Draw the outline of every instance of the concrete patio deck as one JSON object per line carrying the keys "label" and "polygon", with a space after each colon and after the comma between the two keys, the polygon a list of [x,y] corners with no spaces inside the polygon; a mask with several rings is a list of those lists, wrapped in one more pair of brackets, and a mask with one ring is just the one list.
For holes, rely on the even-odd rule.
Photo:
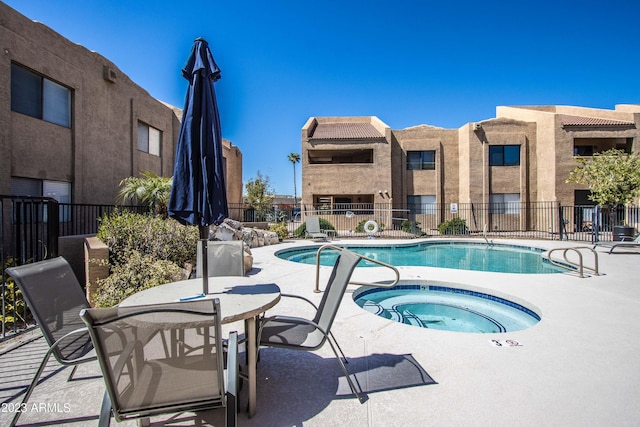
{"label": "concrete patio deck", "polygon": [[[640,321],[639,251],[630,249],[609,255],[604,248],[598,249],[601,275],[581,279],[574,273],[540,275],[491,273],[422,267],[400,267],[401,278],[443,281],[481,289],[536,308],[543,320],[528,330],[502,334],[479,334],[447,332],[399,324],[363,311],[352,301],[351,288],[339,310],[332,330],[350,361],[349,368],[369,397],[362,405],[351,394],[346,381],[328,346],[314,353],[263,349],[258,370],[257,416],[246,418],[246,396],[242,396],[238,425],[247,426],[463,426],[530,426],[640,425],[640,357]],[[52,361],[48,366],[45,381],[37,386],[18,425],[49,425],[96,426],[104,386],[100,378],[66,382],[69,370]],[[11,404],[18,402],[46,348],[41,337],[7,352],[7,343],[0,345],[0,425],[9,425]],[[314,244],[308,241],[286,243],[254,249],[254,275],[277,283],[285,293],[294,293],[318,301],[322,295],[313,293],[315,267],[276,259],[274,252],[288,247]],[[169,425],[221,425],[221,413],[213,411],[200,414],[179,414]],[[574,242],[502,240],[495,243],[512,243],[545,248],[583,246]],[[284,299],[271,311],[281,313],[307,314],[307,306],[296,300]],[[387,277],[380,268],[358,268],[353,279],[377,281]],[[100,373],[96,363],[81,365],[76,376],[95,376]],[[516,339],[522,347],[495,347],[490,340]],[[322,278],[328,278],[329,268],[322,269]],[[112,419],[112,425],[134,425],[134,421],[117,424]],[[384,244],[390,241],[376,239],[373,244]],[[166,421],[169,417],[156,417],[152,421]],[[227,329],[242,329],[238,323]],[[585,264],[591,265],[590,257],[585,257]],[[356,243],[352,240],[332,243]]]}

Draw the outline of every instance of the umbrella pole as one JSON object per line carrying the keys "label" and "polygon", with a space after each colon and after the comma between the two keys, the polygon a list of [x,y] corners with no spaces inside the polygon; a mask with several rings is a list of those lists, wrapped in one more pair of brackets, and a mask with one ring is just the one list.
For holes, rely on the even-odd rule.
{"label": "umbrella pole", "polygon": [[208,283],[208,244],[209,230],[209,226],[199,226],[201,244],[202,248],[202,257],[201,255],[202,263],[202,270],[203,292],[203,296],[207,295],[209,290]]}

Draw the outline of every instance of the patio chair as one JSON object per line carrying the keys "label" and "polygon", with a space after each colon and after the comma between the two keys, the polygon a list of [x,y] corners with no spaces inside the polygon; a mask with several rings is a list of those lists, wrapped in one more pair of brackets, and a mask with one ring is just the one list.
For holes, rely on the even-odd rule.
{"label": "patio chair", "polygon": [[609,254],[613,253],[614,249],[618,247],[640,247],[640,233],[632,240],[626,240],[631,238],[627,236],[621,236],[622,241],[612,242],[597,242],[593,247],[594,250],[598,246],[609,247],[610,245]]}
{"label": "patio chair", "polygon": [[[260,346],[272,347],[306,351],[314,351],[319,349],[328,342],[347,380],[352,391],[362,404],[365,400],[358,392],[345,365],[348,361],[331,331],[332,325],[348,284],[368,285],[390,287],[395,285],[399,279],[399,272],[395,267],[336,246],[330,245],[323,245],[318,252],[318,258],[323,249],[330,248],[340,251],[335,263],[321,300],[318,306],[306,298],[296,295],[283,294],[282,296],[301,299],[309,303],[317,310],[313,319],[279,315],[263,318],[260,322],[257,338]],[[395,280],[384,285],[352,282],[351,277],[356,266],[362,260],[366,260],[391,269],[395,275]]]}
{"label": "patio chair", "polygon": [[[225,276],[244,276],[244,241],[207,241],[207,248],[208,256],[207,263],[208,277]],[[196,278],[202,277],[202,242],[198,241],[197,259],[196,266]]]}
{"label": "patio chair", "polygon": [[[100,415],[99,426],[109,426],[112,412],[117,421],[143,418],[146,423],[150,416],[222,408],[226,409],[226,426],[237,425],[238,344],[236,331],[229,334],[227,352],[222,352],[221,321],[219,299],[204,300],[137,306],[87,309],[82,311],[80,315],[88,327],[105,381],[106,388]],[[227,370],[225,383],[224,358],[225,353]],[[164,336],[172,336],[170,343],[164,341]]]}
{"label": "patio chair", "polygon": [[305,222],[306,226],[306,236],[310,237],[316,241],[328,241],[328,234],[322,231],[320,227],[319,216],[306,216]]}
{"label": "patio chair", "polygon": [[[55,258],[6,269],[8,275],[12,277],[22,294],[49,347],[32,381],[26,391],[20,407],[26,404],[52,354],[59,363],[66,366],[73,366],[67,381],[72,380],[78,364],[96,360],[96,356],[87,329],[79,316],[81,310],[90,307],[81,286],[68,262],[62,257]],[[17,411],[10,425],[14,426],[22,412]]]}

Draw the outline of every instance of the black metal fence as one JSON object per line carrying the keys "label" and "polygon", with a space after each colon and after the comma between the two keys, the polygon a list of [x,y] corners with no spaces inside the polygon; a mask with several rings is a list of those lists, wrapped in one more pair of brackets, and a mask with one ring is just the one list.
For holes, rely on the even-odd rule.
{"label": "black metal fence", "polygon": [[[318,215],[328,227],[336,230],[331,234],[337,238],[412,238],[426,236],[480,236],[490,238],[554,239],[587,242],[618,240],[621,233],[633,237],[639,228],[640,209],[636,206],[621,207],[611,210],[593,206],[564,206],[558,202],[516,203],[494,204],[471,203],[459,204],[424,204],[420,205],[360,204],[307,205],[284,209],[259,210],[239,204],[229,205],[230,218],[243,222],[285,223],[291,238],[299,232],[307,215]],[[28,312],[11,281],[5,276],[5,268],[57,256],[59,237],[73,235],[96,234],[100,218],[118,208],[148,213],[148,208],[127,206],[62,204],[51,198],[32,198],[0,196],[0,261],[2,308],[2,322],[1,339],[26,327]]]}
{"label": "black metal fence", "polygon": [[99,218],[117,208],[141,212],[149,212],[148,207],[100,205],[79,205],[58,203],[55,199],[39,197],[0,196],[0,251],[1,307],[2,321],[0,339],[27,327],[29,314],[24,302],[12,281],[7,279],[5,271],[7,267],[34,262],[53,257],[58,256],[58,238],[63,236],[89,234],[96,234],[99,224]]}
{"label": "black metal fence", "polygon": [[[536,202],[527,204],[515,202],[494,204],[471,203],[457,204],[431,204],[395,206],[388,204],[364,204],[302,205],[302,215],[316,215],[328,222],[335,229],[336,236],[342,238],[354,237],[409,238],[424,236],[482,236],[491,237],[569,240],[587,242],[617,240],[620,226],[624,224],[627,233],[638,232],[640,209],[636,206],[619,207],[612,211],[598,206],[564,206],[558,202]],[[296,222],[295,216],[284,215]]]}

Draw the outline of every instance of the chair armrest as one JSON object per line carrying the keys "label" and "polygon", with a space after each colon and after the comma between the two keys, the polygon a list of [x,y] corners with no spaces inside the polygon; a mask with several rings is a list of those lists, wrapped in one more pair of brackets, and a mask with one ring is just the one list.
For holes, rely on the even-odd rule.
{"label": "chair armrest", "polygon": [[258,333],[258,342],[259,344],[262,333],[262,330],[265,325],[272,321],[288,321],[288,320],[306,324],[312,326],[326,336],[330,336],[330,332],[324,330],[316,323],[311,320],[295,316],[277,315],[271,317],[265,318],[261,321],[260,326]]}
{"label": "chair armrest", "polygon": [[304,297],[298,295],[290,294],[281,294],[281,297],[286,297],[300,299],[305,301],[311,305],[317,310],[318,308],[312,301]]}
{"label": "chair armrest", "polygon": [[[50,351],[60,346],[66,339],[75,334],[83,333],[89,335],[88,327],[82,327],[69,332],[55,341],[50,347]],[[93,352],[89,351],[87,353],[79,358],[75,359],[67,360],[68,359],[59,360],[60,363],[65,364],[75,364],[81,361],[88,360],[95,360],[97,357]]]}

